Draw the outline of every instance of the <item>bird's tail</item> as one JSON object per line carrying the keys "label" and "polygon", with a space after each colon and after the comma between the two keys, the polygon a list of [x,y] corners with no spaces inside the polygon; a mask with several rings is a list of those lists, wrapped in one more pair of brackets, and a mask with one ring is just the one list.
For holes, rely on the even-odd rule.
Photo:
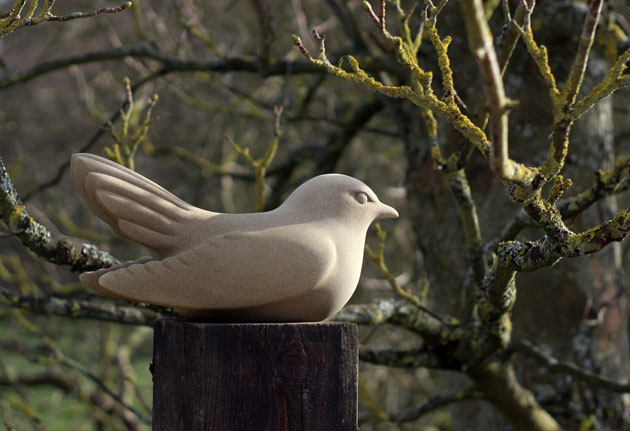
{"label": "bird's tail", "polygon": [[74,185],[90,208],[119,235],[144,245],[149,249],[155,258],[176,247],[176,235],[182,223],[195,208],[180,199],[160,186],[135,172],[109,160],[92,154],[80,153],[72,155],[71,166],[71,174]]}

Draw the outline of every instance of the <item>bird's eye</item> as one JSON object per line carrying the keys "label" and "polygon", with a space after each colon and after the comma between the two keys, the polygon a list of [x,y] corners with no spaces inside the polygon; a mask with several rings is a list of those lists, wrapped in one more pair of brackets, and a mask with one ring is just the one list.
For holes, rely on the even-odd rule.
{"label": "bird's eye", "polygon": [[355,196],[356,201],[360,203],[360,204],[364,204],[368,202],[371,202],[371,200],[367,194],[363,192],[356,192],[354,196]]}

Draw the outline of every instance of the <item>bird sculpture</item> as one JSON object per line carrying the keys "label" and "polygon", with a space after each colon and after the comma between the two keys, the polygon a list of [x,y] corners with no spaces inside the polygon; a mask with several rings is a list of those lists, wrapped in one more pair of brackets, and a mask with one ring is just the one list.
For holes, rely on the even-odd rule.
{"label": "bird sculpture", "polygon": [[268,212],[237,214],[211,212],[192,206],[143,176],[116,163],[95,155],[81,153],[72,155],[71,174],[74,185],[89,207],[119,235],[144,245],[152,256],[111,267],[81,274],[79,279],[90,289],[110,297],[171,307],[182,316],[215,320],[260,322],[321,321],[339,311],[351,297],[359,281],[367,229],[374,220],[399,217],[395,209],[382,203],[370,188],[357,179],[341,174],[320,175],[303,183],[277,208]]}

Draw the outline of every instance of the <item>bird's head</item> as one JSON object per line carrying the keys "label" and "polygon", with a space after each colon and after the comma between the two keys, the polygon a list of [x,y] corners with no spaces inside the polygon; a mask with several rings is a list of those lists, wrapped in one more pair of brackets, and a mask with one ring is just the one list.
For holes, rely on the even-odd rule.
{"label": "bird's head", "polygon": [[307,214],[313,219],[333,218],[356,224],[366,228],[373,221],[382,219],[398,217],[398,212],[393,208],[380,202],[375,193],[364,183],[352,177],[340,174],[326,174],[312,178],[297,188],[288,198],[283,205],[287,210],[296,211]]}

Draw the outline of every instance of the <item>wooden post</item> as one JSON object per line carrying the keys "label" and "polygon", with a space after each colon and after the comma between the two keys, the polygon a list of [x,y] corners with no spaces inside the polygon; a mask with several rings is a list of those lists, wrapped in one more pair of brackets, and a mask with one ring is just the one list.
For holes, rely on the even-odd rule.
{"label": "wooden post", "polygon": [[201,323],[172,319],[162,319],[155,322],[154,350],[152,367],[154,386],[153,431],[358,431],[357,399],[358,346],[356,325],[344,323],[258,324],[223,324]]}

